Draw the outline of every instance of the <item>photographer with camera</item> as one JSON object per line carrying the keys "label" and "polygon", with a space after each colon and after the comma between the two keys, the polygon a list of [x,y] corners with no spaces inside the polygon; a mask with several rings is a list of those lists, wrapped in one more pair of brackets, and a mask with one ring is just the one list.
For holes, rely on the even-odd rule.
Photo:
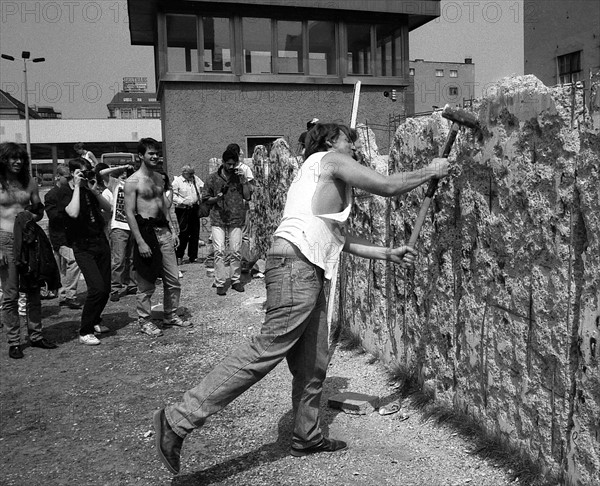
{"label": "photographer with camera", "polygon": [[[226,296],[225,283],[230,276],[233,289],[239,292],[244,292],[244,287],[241,281],[241,253],[243,228],[245,224],[248,204],[252,194],[250,180],[241,166],[238,152],[229,148],[222,155],[222,164],[215,173],[210,174],[206,186],[206,192],[209,197],[208,202],[212,207],[210,212],[211,228],[211,235],[214,251],[215,278],[214,283],[217,289],[217,295]],[[226,250],[225,246],[226,236],[229,236],[229,245],[231,253],[230,264],[230,275],[226,274],[224,258]]]}
{"label": "photographer with camera", "polygon": [[111,211],[111,204],[101,196],[96,178],[96,174],[86,159],[77,158],[69,161],[69,166],[72,176],[68,184],[60,188],[56,196],[58,212],[63,214],[67,243],[72,247],[76,261],[84,277],[88,291],[81,317],[80,342],[85,345],[97,345],[101,343],[93,333],[107,332],[108,328],[101,325],[101,315],[109,298],[111,281],[111,258],[110,247],[104,231],[105,221],[102,211]]}

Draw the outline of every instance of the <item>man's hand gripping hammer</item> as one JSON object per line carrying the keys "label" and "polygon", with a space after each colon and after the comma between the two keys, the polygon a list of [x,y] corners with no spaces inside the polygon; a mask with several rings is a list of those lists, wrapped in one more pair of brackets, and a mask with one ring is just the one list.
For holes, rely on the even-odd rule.
{"label": "man's hand gripping hammer", "polygon": [[[447,158],[449,155],[459,130],[462,125],[479,131],[480,129],[477,118],[472,114],[460,109],[449,107],[447,104],[442,111],[442,116],[452,122],[451,128],[444,148],[440,158]],[[409,241],[407,245],[413,249],[418,237],[433,197],[438,185],[439,178],[433,178],[430,182],[423,202]]]}

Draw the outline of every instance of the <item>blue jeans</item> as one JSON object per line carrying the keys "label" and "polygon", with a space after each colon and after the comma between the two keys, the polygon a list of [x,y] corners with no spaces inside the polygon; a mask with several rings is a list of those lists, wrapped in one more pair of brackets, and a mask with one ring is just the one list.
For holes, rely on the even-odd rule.
{"label": "blue jeans", "polygon": [[[216,287],[223,287],[230,276],[233,284],[240,282],[241,272],[242,227],[237,227],[225,226],[221,227],[212,225],[211,234],[214,252],[215,283]],[[226,232],[229,239],[229,245],[231,252],[229,260],[229,270],[225,265],[225,250]]]}
{"label": "blue jeans", "polygon": [[[157,227],[155,230],[162,255],[162,266],[161,275],[164,295],[163,299],[164,320],[171,320],[179,306],[181,287],[178,275],[179,273],[175,252],[174,244],[171,232],[166,227]],[[136,276],[138,287],[138,291],[136,295],[138,320],[141,321],[146,321],[151,319],[151,298],[156,288],[155,282],[150,282],[144,279],[140,274],[136,272]]]}
{"label": "blue jeans", "polygon": [[73,250],[76,261],[84,277],[87,288],[87,294],[81,317],[80,335],[94,334],[94,326],[100,322],[101,315],[108,301],[110,293],[110,249],[106,236],[102,234],[94,238],[80,240],[73,244]]}
{"label": "blue jeans", "polygon": [[[3,294],[3,299],[1,315],[2,325],[6,327],[9,346],[20,345],[20,324],[18,308],[19,292],[19,273],[15,262],[14,253],[14,236],[12,232],[0,231],[0,244],[8,260],[8,264],[0,266],[0,278]],[[41,304],[40,289],[27,293],[27,322],[30,341],[35,341],[42,339]]]}
{"label": "blue jeans", "polygon": [[295,419],[292,445],[302,448],[317,444],[323,437],[320,425],[319,410],[322,389],[328,363],[328,331],[326,319],[326,301],[323,288],[323,271],[301,257],[268,257],[265,278],[267,291],[266,318],[259,334],[233,352],[219,364],[194,388],[185,392],[182,402],[165,408],[166,418],[173,429],[179,436],[184,437],[196,428],[201,427],[209,416],[219,411],[274,369],[286,357],[293,378],[292,389],[292,402]]}
{"label": "blue jeans", "polygon": [[81,272],[76,262],[72,248],[63,245],[60,246],[58,251],[55,251],[55,255],[61,275],[61,287],[59,291],[59,301],[71,300],[75,300],[77,295],[78,283],[80,278]]}
{"label": "blue jeans", "polygon": [[117,293],[138,287],[137,286],[135,274],[133,267],[133,247],[135,241],[131,233],[131,231],[119,228],[113,228],[110,232],[111,258],[111,293]]}

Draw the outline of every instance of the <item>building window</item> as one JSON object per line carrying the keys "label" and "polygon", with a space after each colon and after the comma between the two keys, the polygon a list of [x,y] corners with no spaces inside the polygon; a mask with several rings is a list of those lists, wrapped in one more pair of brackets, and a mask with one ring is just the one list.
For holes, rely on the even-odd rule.
{"label": "building window", "polygon": [[413,68],[409,68],[409,74],[410,76],[414,76],[415,74],[415,69]]}
{"label": "building window", "polygon": [[300,74],[304,72],[303,65],[303,47],[302,22],[296,21],[285,21],[279,20],[277,23],[277,71],[281,74]]}
{"label": "building window", "polygon": [[454,97],[458,96],[458,87],[449,87],[449,96]]}
{"label": "building window", "polygon": [[444,77],[444,70],[442,69],[436,69],[435,72],[435,76],[438,77]]}
{"label": "building window", "polygon": [[457,78],[458,76],[458,71],[456,70],[450,70],[449,72],[449,76],[452,78]]}
{"label": "building window", "polygon": [[188,15],[175,15],[169,14],[167,17],[167,68],[169,72],[198,72],[198,60],[197,17]]}
{"label": "building window", "polygon": [[133,101],[131,97],[124,97],[123,100],[125,102],[131,102]]}
{"label": "building window", "polygon": [[375,25],[377,46],[376,71],[377,76],[397,76],[401,75],[402,59],[402,45],[401,30],[392,25]]}
{"label": "building window", "polygon": [[128,108],[125,108],[121,109],[121,118],[124,119],[131,119],[132,117],[132,109]]}
{"label": "building window", "polygon": [[204,50],[204,71],[231,72],[232,70],[231,54],[230,19],[228,18],[207,17],[202,19]]}
{"label": "building window", "polygon": [[[166,49],[166,73],[215,73],[295,75],[328,76],[371,76],[392,77],[407,75],[408,61],[404,57],[406,49],[407,25],[348,22],[339,19],[325,20],[293,20],[282,18],[242,17],[217,17],[170,13],[165,15],[166,46],[161,45],[162,49]],[[244,81],[256,81],[251,78]]]}
{"label": "building window", "polygon": [[151,98],[153,97],[149,98],[149,101],[151,102],[155,102],[158,100],[155,98]]}
{"label": "building window", "polygon": [[581,80],[582,75],[581,62],[581,51],[575,52],[557,57],[558,67],[559,83],[562,84],[573,83]]}
{"label": "building window", "polygon": [[333,22],[321,21],[308,21],[309,53],[309,74],[314,75],[334,75],[338,73],[337,66],[335,25]]}
{"label": "building window", "polygon": [[371,62],[372,58],[371,51],[371,26],[368,24],[361,24],[349,23],[347,27],[347,72],[351,75],[372,75]]}
{"label": "building window", "polygon": [[161,113],[160,110],[161,109],[155,109],[149,108],[151,109],[146,109],[146,117],[149,118],[160,118]]}
{"label": "building window", "polygon": [[263,18],[243,18],[242,24],[243,34],[242,40],[244,72],[250,74],[263,74],[272,72],[272,51],[271,20]]}

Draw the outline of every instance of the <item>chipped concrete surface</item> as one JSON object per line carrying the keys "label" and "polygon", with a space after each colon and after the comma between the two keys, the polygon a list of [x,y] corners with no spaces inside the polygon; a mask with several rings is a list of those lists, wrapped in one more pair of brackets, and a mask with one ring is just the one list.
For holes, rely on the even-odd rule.
{"label": "chipped concrete surface", "polygon": [[[342,270],[340,320],[362,338],[366,347],[389,363],[398,363],[413,371],[437,399],[469,413],[494,434],[520,449],[568,484],[600,484],[600,305],[600,147],[597,114],[589,111],[592,105],[575,86],[548,88],[533,76],[505,78],[473,107],[485,131],[483,141],[476,140],[468,130],[461,131],[451,154],[456,160],[454,176],[441,182],[417,243],[420,256],[414,273],[379,262],[370,262],[346,256]],[[361,195],[356,198],[352,229],[388,246],[407,242],[424,196],[424,188],[391,200]],[[407,120],[397,131],[389,159],[389,172],[411,170],[424,166],[442,150],[450,126],[437,112],[427,117]],[[366,154],[367,163],[381,171],[381,156],[376,152]],[[361,138],[372,142],[373,134],[362,129]]]}

